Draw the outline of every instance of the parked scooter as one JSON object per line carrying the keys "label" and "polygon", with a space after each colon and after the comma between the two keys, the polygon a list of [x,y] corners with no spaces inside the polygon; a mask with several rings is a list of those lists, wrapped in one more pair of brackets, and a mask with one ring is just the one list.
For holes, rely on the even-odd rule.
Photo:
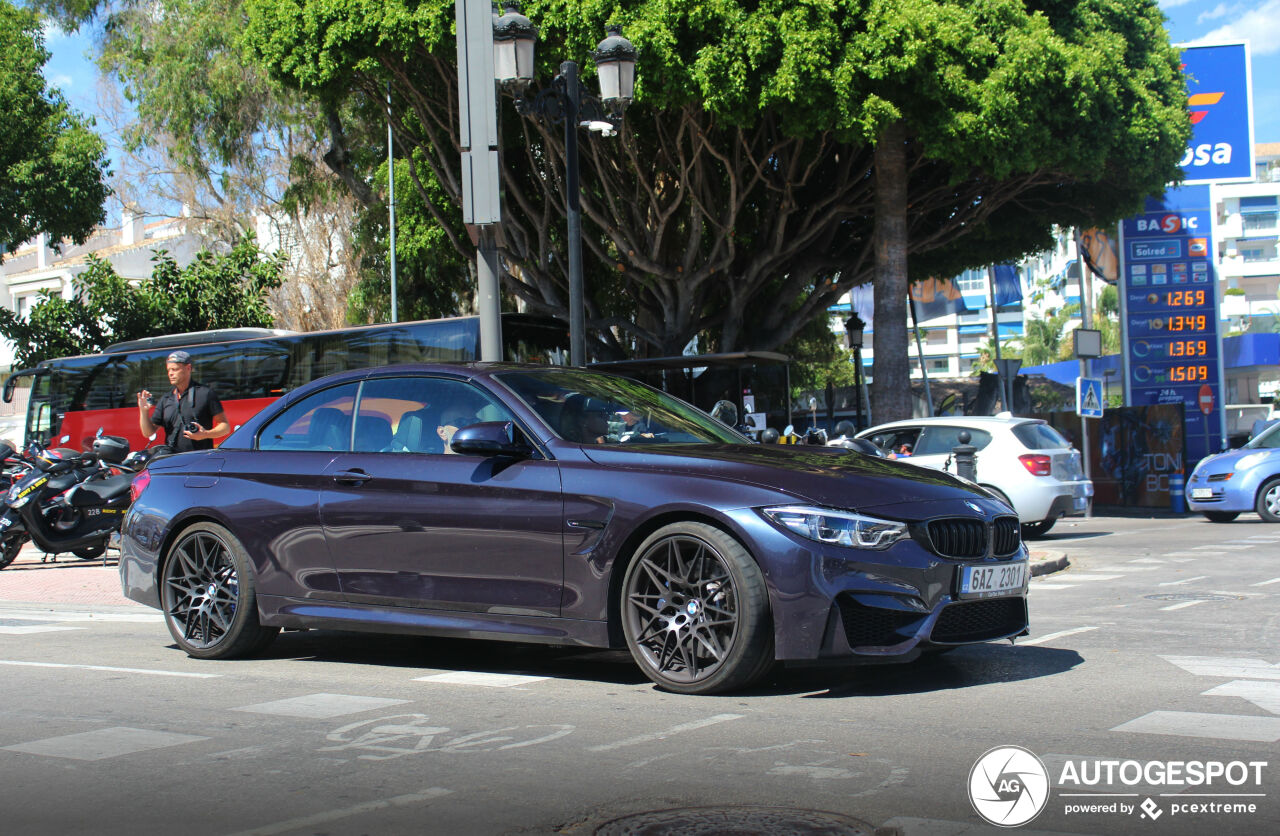
{"label": "parked scooter", "polygon": [[50,554],[69,552],[82,559],[95,559],[104,553],[110,535],[119,529],[130,502],[129,488],[135,472],[122,466],[130,451],[126,438],[99,435],[94,439],[92,452],[57,459],[29,449],[26,459],[32,466],[31,471],[11,486],[6,496],[7,506],[0,518],[0,553],[15,556],[28,536],[37,547]]}

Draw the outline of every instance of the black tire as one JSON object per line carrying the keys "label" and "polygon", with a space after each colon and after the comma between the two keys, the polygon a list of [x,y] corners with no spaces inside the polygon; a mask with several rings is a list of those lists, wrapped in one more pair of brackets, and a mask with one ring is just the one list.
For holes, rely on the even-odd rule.
{"label": "black tire", "polygon": [[984,484],[980,486],[994,495],[998,499],[1003,502],[1012,510],[1016,513],[1016,509],[1011,501],[1006,494],[993,486]]}
{"label": "black tire", "polygon": [[686,522],[668,525],[651,534],[639,547],[625,575],[622,587],[621,613],[628,650],[646,675],[662,688],[676,693],[696,695],[717,693],[743,688],[762,677],[773,664],[773,635],[767,591],[761,570],[742,545],[723,531],[702,523]]}
{"label": "black tire", "polygon": [[1227,523],[1232,521],[1237,518],[1239,512],[1206,511],[1202,513],[1208,521],[1216,523]]}
{"label": "black tire", "polygon": [[1034,539],[1041,537],[1053,528],[1057,520],[1056,518],[1051,518],[1035,523],[1024,523],[1021,527],[1021,532],[1023,540]]}
{"label": "black tire", "polygon": [[20,534],[8,537],[0,542],[0,569],[6,568],[15,560],[25,542],[25,537]]}
{"label": "black tire", "polygon": [[102,557],[106,550],[105,544],[104,545],[89,546],[79,549],[72,550],[72,554],[76,557],[83,560],[93,560]]}
{"label": "black tire", "polygon": [[205,522],[192,525],[177,537],[164,559],[161,586],[161,602],[167,626],[179,647],[192,657],[204,659],[224,659],[248,656],[266,647],[279,632],[279,628],[261,626],[256,604],[255,578],[247,553],[232,533],[220,525]]}
{"label": "black tire", "polygon": [[1258,493],[1255,506],[1255,510],[1264,521],[1272,523],[1280,522],[1280,478],[1274,478],[1263,484]]}

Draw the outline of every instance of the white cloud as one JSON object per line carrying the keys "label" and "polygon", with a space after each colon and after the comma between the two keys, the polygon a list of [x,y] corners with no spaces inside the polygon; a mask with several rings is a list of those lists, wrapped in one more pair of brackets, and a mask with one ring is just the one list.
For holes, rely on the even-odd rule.
{"label": "white cloud", "polygon": [[1241,7],[1237,4],[1229,7],[1223,3],[1219,3],[1217,6],[1210,10],[1202,12],[1196,19],[1197,26],[1207,21],[1222,18],[1237,11]]}
{"label": "white cloud", "polygon": [[47,18],[42,23],[42,33],[46,47],[50,49],[53,45],[70,37],[70,35],[60,28],[56,22]]}
{"label": "white cloud", "polygon": [[70,75],[60,74],[48,79],[48,87],[58,88],[65,91],[74,84],[74,80]]}
{"label": "white cloud", "polygon": [[1246,12],[1233,22],[1218,28],[1193,41],[1189,45],[1248,40],[1254,55],[1272,54],[1280,50],[1280,0],[1268,0],[1261,5]]}
{"label": "white cloud", "polygon": [[1162,9],[1168,9],[1186,5],[1196,1],[1194,0],[1160,0],[1159,4]]}

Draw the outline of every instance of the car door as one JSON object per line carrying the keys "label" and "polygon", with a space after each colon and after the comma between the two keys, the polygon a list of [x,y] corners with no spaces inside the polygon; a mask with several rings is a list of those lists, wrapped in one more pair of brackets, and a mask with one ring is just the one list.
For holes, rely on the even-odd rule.
{"label": "car door", "polygon": [[234,480],[235,504],[228,509],[237,533],[255,559],[259,595],[341,600],[341,591],[319,522],[319,496],[333,458],[348,449],[350,423],[358,390],[357,383],[348,383],[311,394],[288,407],[261,428],[253,453],[227,452],[219,479]]}
{"label": "car door", "polygon": [[352,451],[333,460],[320,500],[322,525],[346,601],[379,605],[531,615],[559,615],[563,582],[563,502],[558,464],[539,455],[516,461],[449,453],[439,427],[443,421],[470,423],[513,419],[506,408],[482,390],[462,380],[441,377],[410,376],[368,379],[361,385]]}

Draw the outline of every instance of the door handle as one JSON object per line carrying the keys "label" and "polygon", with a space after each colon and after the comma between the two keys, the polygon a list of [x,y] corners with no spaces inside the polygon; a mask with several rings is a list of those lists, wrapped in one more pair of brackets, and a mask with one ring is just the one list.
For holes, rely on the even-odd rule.
{"label": "door handle", "polygon": [[359,469],[339,472],[332,476],[337,483],[345,483],[362,484],[374,477],[365,472]]}

